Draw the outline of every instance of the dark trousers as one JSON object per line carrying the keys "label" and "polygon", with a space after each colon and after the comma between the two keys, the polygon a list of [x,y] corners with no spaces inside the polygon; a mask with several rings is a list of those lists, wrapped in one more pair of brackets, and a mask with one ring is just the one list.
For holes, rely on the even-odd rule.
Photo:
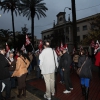
{"label": "dark trousers", "polygon": [[26,87],[26,82],[25,84],[26,78],[27,73],[25,74],[21,75],[23,76],[17,77],[18,83],[18,89],[23,89],[21,88]]}
{"label": "dark trousers", "polygon": [[[14,77],[10,77],[11,83],[11,87],[13,87],[11,88],[16,87],[15,79],[17,78]],[[14,71],[10,71],[10,75],[12,76],[13,72]]]}
{"label": "dark trousers", "polygon": [[37,78],[40,78],[41,76],[41,71],[38,65],[37,68]]}
{"label": "dark trousers", "polygon": [[70,88],[74,88],[72,86],[72,83],[70,77],[70,70],[68,71],[69,70],[66,71],[65,69],[64,73],[64,77],[65,85],[67,90],[70,91]]}
{"label": "dark trousers", "polygon": [[64,77],[63,72],[61,68],[59,68],[59,72],[61,77],[61,82],[64,82]]}
{"label": "dark trousers", "polygon": [[1,94],[2,86],[2,82],[6,85],[5,89],[6,93],[6,99],[10,98],[11,88],[11,83],[10,78],[6,78],[8,79],[0,80],[0,100],[2,99],[2,92]]}

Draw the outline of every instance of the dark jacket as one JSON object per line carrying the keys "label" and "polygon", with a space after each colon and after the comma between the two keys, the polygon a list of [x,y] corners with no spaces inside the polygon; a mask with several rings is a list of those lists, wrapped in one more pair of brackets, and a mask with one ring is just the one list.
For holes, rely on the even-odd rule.
{"label": "dark jacket", "polygon": [[61,68],[63,68],[67,71],[71,70],[70,69],[70,66],[72,62],[72,60],[71,55],[66,52],[67,53],[63,54],[60,60],[60,64]]}
{"label": "dark jacket", "polygon": [[80,56],[79,59],[78,63],[78,67],[81,67],[84,62],[85,61],[85,59],[86,61],[85,64],[83,66],[79,76],[82,78],[90,78],[91,80],[92,76],[92,71],[91,73],[92,63],[91,58],[88,57],[87,60],[86,59],[86,56],[84,55],[82,56]]}
{"label": "dark jacket", "polygon": [[10,66],[7,60],[4,55],[0,54],[0,80],[7,79],[5,78],[10,78],[9,67]]}
{"label": "dark jacket", "polygon": [[8,58],[9,62],[11,62],[11,66],[10,64],[9,69],[9,71],[14,71],[16,67],[16,60],[15,58],[13,62],[12,60],[12,63],[9,57]]}

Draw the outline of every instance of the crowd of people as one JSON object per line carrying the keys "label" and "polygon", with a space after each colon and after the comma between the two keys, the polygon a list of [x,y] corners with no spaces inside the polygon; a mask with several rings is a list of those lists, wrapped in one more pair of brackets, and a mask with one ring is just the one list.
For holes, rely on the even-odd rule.
{"label": "crowd of people", "polygon": [[[34,59],[38,56],[38,52],[35,53],[35,55],[31,52],[24,53],[22,50],[17,51],[14,55],[14,52],[10,51],[9,54],[9,56],[6,56],[6,51],[4,46],[0,45],[0,100],[12,100],[16,97],[13,96],[12,98],[11,93],[11,89],[16,88],[18,89],[18,93],[17,97],[20,98],[23,96],[24,97],[26,97],[26,83],[25,83],[27,75],[31,73],[30,72],[35,68],[32,66],[35,66],[36,70],[39,68],[38,64],[36,63],[36,59]],[[37,71],[38,75],[37,73],[37,78],[41,77],[40,76],[40,71]],[[5,92],[5,97],[2,95],[3,89]]]}
{"label": "crowd of people", "polygon": [[46,100],[51,100],[51,96],[54,96],[55,94],[55,81],[56,81],[55,79],[56,68],[59,70],[57,71],[60,75],[61,76],[61,80],[60,83],[64,83],[65,85],[65,91],[63,91],[64,94],[71,93],[71,92],[74,88],[72,84],[71,78],[70,77],[71,71],[73,68],[76,72],[79,68],[81,68],[79,76],[80,78],[80,82],[82,90],[82,93],[84,97],[85,95],[85,100],[88,100],[89,88],[90,80],[92,77],[92,71],[91,73],[92,63],[90,56],[89,58],[88,52],[84,49],[83,49],[79,52],[80,51],[75,51],[74,54],[70,54],[68,51],[68,48],[64,47],[60,49],[59,48],[58,56],[56,53],[51,47],[50,49],[50,43],[47,41],[43,43],[44,48],[40,55],[39,56],[40,63],[39,66],[41,70],[41,74],[43,75],[46,86],[46,93],[44,94],[44,98],[48,99]]}
{"label": "crowd of people", "polygon": [[[71,92],[74,88],[71,79],[70,75],[73,70],[76,72],[78,71],[76,70],[80,70],[79,76],[80,78],[80,83],[82,90],[82,94],[85,98],[85,100],[88,100],[88,96],[89,92],[90,81],[92,77],[92,70],[91,72],[93,62],[92,62],[91,58],[88,53],[85,49],[83,49],[80,51],[76,51],[72,54],[71,55],[68,51],[68,48],[64,47],[62,48],[64,49],[59,49],[59,53],[57,54],[54,49],[53,50],[50,46],[50,43],[47,41],[46,40],[43,44],[43,49],[41,53],[38,51],[37,50],[34,54],[31,52],[27,52],[27,54],[22,51],[21,50],[16,52],[16,54],[13,53],[15,52],[9,52],[9,57],[6,57],[5,54],[6,54],[5,47],[1,46],[0,47],[0,100],[12,100],[16,97],[12,97],[11,94],[11,89],[17,87],[18,91],[18,93],[17,97],[20,98],[23,96],[24,97],[26,97],[26,83],[25,83],[27,75],[33,70],[31,69],[35,69],[36,73],[36,77],[37,79],[42,78],[44,79],[46,87],[46,91],[44,95],[44,98],[48,99],[46,100],[51,100],[51,97],[55,95],[56,89],[55,91],[56,83],[55,85],[57,74],[61,75],[60,76],[60,82],[61,84],[65,84],[65,91],[62,92],[65,94],[71,93]],[[4,86],[5,84],[5,88],[4,89],[6,93],[5,98],[2,94],[2,90]],[[98,62],[96,58],[96,66],[99,61]],[[16,83],[17,81],[17,85]]]}

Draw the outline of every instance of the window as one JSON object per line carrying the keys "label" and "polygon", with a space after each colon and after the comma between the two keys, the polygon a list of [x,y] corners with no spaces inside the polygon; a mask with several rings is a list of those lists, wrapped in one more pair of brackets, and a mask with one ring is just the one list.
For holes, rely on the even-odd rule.
{"label": "window", "polygon": [[46,38],[46,36],[44,36],[44,41]]}
{"label": "window", "polygon": [[86,35],[83,35],[83,39],[87,38],[86,37]]}
{"label": "window", "polygon": [[59,21],[62,21],[63,18],[61,17],[60,16]]}
{"label": "window", "polygon": [[77,36],[77,42],[80,42],[80,36]]}
{"label": "window", "polygon": [[77,32],[81,31],[80,30],[79,26],[78,28],[77,26]]}
{"label": "window", "polygon": [[87,30],[87,25],[84,25],[83,27],[83,31],[86,30]]}

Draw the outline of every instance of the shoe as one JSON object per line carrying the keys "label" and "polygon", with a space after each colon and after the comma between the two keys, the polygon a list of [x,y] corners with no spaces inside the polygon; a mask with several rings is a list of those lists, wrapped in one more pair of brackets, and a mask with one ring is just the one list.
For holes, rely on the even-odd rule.
{"label": "shoe", "polygon": [[22,89],[18,89],[18,93],[17,97],[19,98],[23,97],[21,96],[22,92]]}
{"label": "shoe", "polygon": [[70,90],[73,90],[73,88],[70,88]]}
{"label": "shoe", "polygon": [[62,92],[64,93],[71,93],[71,91],[66,90],[64,91]]}
{"label": "shoe", "polygon": [[45,95],[47,94],[44,94],[44,98],[48,100],[51,100],[51,98],[49,98]]}
{"label": "shoe", "polygon": [[62,84],[62,81],[58,82]]}
{"label": "shoe", "polygon": [[64,81],[60,81],[59,83],[64,84]]}

